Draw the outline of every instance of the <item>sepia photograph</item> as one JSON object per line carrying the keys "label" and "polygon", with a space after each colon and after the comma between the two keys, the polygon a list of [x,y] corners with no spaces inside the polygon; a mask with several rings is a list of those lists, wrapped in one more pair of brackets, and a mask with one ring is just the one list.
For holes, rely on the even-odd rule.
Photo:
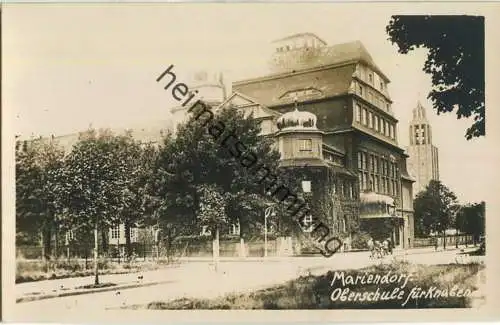
{"label": "sepia photograph", "polygon": [[[245,311],[288,311],[300,314],[336,310],[371,319],[381,311],[407,322],[418,311],[442,311],[454,318],[468,311],[485,317],[488,306],[497,304],[488,294],[494,286],[491,254],[495,213],[490,212],[499,189],[494,124],[497,113],[488,111],[488,131],[485,107],[492,105],[485,91],[498,88],[485,80],[495,43],[492,21],[500,19],[497,5],[435,4],[427,6],[375,3],[171,4],[53,4],[6,4],[2,11],[2,181],[2,294],[4,318],[13,321],[81,322],[87,320],[129,321],[136,315],[154,315],[164,322],[179,311],[185,321],[200,311],[200,321],[216,320],[216,311],[231,310],[235,321],[249,320]],[[303,318],[268,314],[267,319],[297,320]],[[334,321],[333,314],[322,314],[321,320]]]}

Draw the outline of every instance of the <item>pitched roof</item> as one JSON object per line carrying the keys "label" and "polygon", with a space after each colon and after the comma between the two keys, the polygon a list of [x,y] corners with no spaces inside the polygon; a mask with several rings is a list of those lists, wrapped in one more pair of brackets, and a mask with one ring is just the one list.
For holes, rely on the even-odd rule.
{"label": "pitched roof", "polygon": [[320,94],[312,96],[311,99],[332,97],[347,93],[355,70],[355,64],[351,64],[325,69],[313,69],[273,76],[269,78],[265,78],[236,83],[233,86],[233,90],[245,95],[249,96],[264,105],[270,107],[293,103],[293,96],[282,96],[286,93],[296,91],[313,88],[319,90]]}
{"label": "pitched roof", "polygon": [[[251,97],[236,91],[232,91],[234,92],[223,102],[215,109],[218,109],[227,105],[234,104],[238,107],[239,106],[258,106],[263,112],[273,116],[281,116],[282,114],[263,105],[258,102],[258,101]],[[238,99],[241,101],[240,104],[236,104]]]}
{"label": "pitched roof", "polygon": [[385,76],[381,70],[375,63],[373,59],[366,48],[361,41],[358,40],[356,41],[339,44],[329,47],[325,49],[326,53],[322,56],[321,65],[326,65],[349,61],[364,62],[370,66],[378,73],[384,78],[388,81],[390,80]]}
{"label": "pitched roof", "polygon": [[[132,131],[132,137],[136,140],[142,143],[156,143],[161,142],[164,136],[169,131],[173,130],[173,120],[157,120],[143,123],[132,128],[112,128],[110,131],[117,135],[124,135],[128,129]],[[30,139],[26,140],[35,142],[39,141],[53,141],[63,148],[65,152],[69,152],[79,140],[81,134],[85,132],[86,131],[51,137],[45,137]]]}

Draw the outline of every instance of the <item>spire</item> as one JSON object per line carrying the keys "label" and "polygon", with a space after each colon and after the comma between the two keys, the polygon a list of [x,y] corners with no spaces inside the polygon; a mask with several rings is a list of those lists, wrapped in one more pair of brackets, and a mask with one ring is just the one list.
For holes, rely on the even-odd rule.
{"label": "spire", "polygon": [[424,106],[422,105],[420,100],[418,100],[417,105],[413,110],[413,123],[428,123],[428,121],[426,115],[426,110]]}
{"label": "spire", "polygon": [[410,124],[409,128],[410,130],[410,145],[424,145],[432,143],[431,128],[426,116],[426,109],[418,99],[416,107],[413,110],[413,119]]}

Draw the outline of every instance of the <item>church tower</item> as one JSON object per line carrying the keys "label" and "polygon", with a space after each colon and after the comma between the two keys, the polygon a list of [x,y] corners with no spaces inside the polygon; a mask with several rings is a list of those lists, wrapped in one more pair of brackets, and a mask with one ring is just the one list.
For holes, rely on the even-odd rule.
{"label": "church tower", "polygon": [[408,152],[409,156],[408,163],[409,170],[411,174],[416,180],[413,192],[415,197],[419,192],[424,190],[431,180],[439,180],[439,170],[438,149],[432,143],[432,133],[431,126],[426,116],[426,111],[419,101],[417,107],[413,109],[413,117],[409,127],[410,144],[408,148]]}

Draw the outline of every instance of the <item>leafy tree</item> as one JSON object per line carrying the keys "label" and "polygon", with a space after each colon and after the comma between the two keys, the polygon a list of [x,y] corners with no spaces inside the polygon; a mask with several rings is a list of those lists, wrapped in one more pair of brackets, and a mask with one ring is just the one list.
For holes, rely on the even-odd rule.
{"label": "leafy tree", "polygon": [[123,157],[123,142],[129,141],[122,136],[116,136],[108,131],[97,132],[89,129],[80,139],[66,159],[67,178],[65,204],[68,209],[68,215],[73,225],[94,230],[94,258],[95,284],[99,284],[98,269],[98,233],[102,226],[106,228],[116,223],[126,205],[128,168],[127,162]]}
{"label": "leafy tree", "polygon": [[480,203],[469,204],[462,206],[457,216],[456,228],[459,230],[468,234],[472,234],[475,242],[479,242],[479,237],[485,234],[485,203],[484,201]]}
{"label": "leafy tree", "polygon": [[431,180],[426,189],[418,194],[414,201],[415,233],[418,236],[428,236],[430,232],[434,232],[443,233],[450,226],[454,224],[454,216],[457,203],[456,195],[449,189],[439,181]]}
{"label": "leafy tree", "polygon": [[31,233],[39,232],[41,236],[43,258],[49,258],[52,252],[51,247],[53,234],[55,231],[56,246],[58,242],[58,232],[63,220],[63,204],[60,198],[60,191],[65,181],[64,168],[64,151],[58,144],[50,140],[39,139],[16,144],[16,227],[18,232]]}
{"label": "leafy tree", "polygon": [[132,256],[131,233],[131,228],[140,224],[149,224],[146,219],[147,200],[150,198],[146,194],[146,190],[147,185],[151,178],[154,164],[156,159],[156,149],[150,144],[142,144],[138,141],[134,140],[131,132],[127,132],[127,134],[118,138],[119,142],[118,159],[124,163],[124,179],[123,200],[120,213],[120,221],[125,225],[125,237],[126,253],[129,258]]}
{"label": "leafy tree", "polygon": [[468,140],[485,135],[485,60],[484,37],[484,17],[466,16],[420,16],[393,16],[386,28],[390,41],[397,44],[399,48],[399,53],[406,54],[416,48],[424,47],[429,50],[427,59],[422,70],[432,76],[433,88],[427,97],[432,99],[434,108],[440,113],[452,112],[458,107],[456,113],[458,119],[473,116],[474,120],[472,126],[468,128],[465,135]]}
{"label": "leafy tree", "polygon": [[[279,154],[270,147],[273,140],[261,137],[259,122],[251,116],[246,117],[236,109],[230,107],[219,110],[209,123],[204,117],[198,119],[195,113],[186,123],[179,125],[175,138],[171,135],[167,136],[160,150],[154,183],[155,194],[159,202],[159,214],[165,224],[180,224],[185,232],[199,229],[197,215],[203,200],[200,188],[204,185],[217,187],[225,198],[225,214],[228,218],[228,222],[235,223],[240,222],[242,236],[247,235],[254,225],[263,222],[263,211],[264,192],[262,186],[256,180],[252,170],[244,167],[241,160],[244,154],[235,157],[233,148],[236,139],[245,146],[244,152],[253,152],[258,159],[258,163],[266,165],[271,170],[276,170]],[[234,135],[228,139],[229,134]]]}
{"label": "leafy tree", "polygon": [[219,248],[219,232],[222,227],[227,224],[228,220],[226,213],[226,198],[228,195],[223,193],[221,189],[214,185],[207,185],[203,184],[197,189],[201,198],[197,215],[199,225],[203,226],[207,226],[210,230],[214,238],[213,247],[213,254],[216,270],[218,266]]}

